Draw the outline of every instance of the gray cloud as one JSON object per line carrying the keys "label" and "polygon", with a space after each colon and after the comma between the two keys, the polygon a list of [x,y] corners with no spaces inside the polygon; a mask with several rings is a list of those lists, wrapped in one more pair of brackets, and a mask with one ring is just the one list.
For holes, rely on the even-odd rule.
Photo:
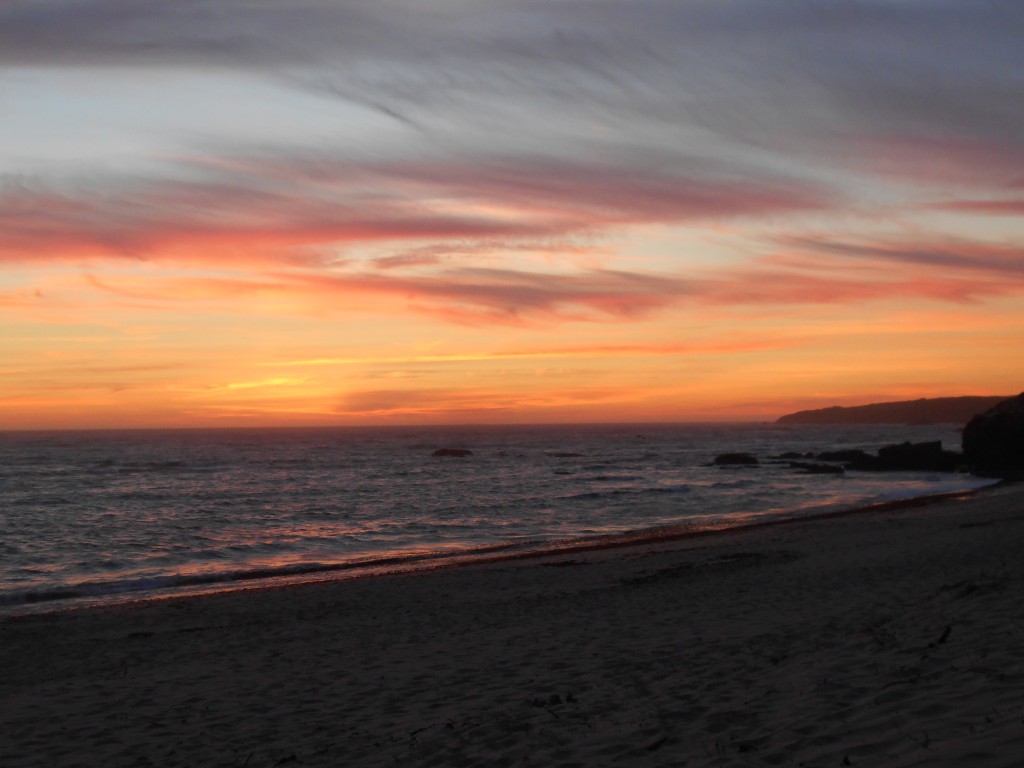
{"label": "gray cloud", "polygon": [[844,3],[743,1],[730,3],[656,1],[630,4],[605,0],[509,0],[493,3],[304,0],[285,4],[254,0],[167,3],[160,0],[38,0],[0,5],[0,66],[250,67],[368,106],[412,124],[435,121],[463,125],[497,115],[522,130],[548,130],[560,122],[597,116],[632,132],[642,122],[668,131],[681,125],[700,125],[738,141],[793,151],[815,136],[831,151],[838,136],[873,134],[960,136],[1021,146],[1024,141],[1024,5],[1014,0],[964,3],[957,0],[858,0]]}

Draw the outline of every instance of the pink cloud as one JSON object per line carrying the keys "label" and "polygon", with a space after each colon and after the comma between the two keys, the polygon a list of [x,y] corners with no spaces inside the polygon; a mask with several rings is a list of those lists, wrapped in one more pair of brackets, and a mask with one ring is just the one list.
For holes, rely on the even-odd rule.
{"label": "pink cloud", "polygon": [[322,244],[385,240],[503,237],[519,238],[557,234],[550,224],[499,220],[488,217],[438,213],[413,203],[378,202],[361,207],[285,194],[256,195],[240,187],[214,188],[166,183],[118,197],[73,198],[54,194],[0,194],[0,259],[24,261],[110,257],[195,263],[310,264],[321,260],[302,248]]}
{"label": "pink cloud", "polygon": [[822,208],[829,195],[823,190],[787,180],[741,177],[705,178],[698,174],[655,166],[640,170],[625,164],[596,165],[539,159],[418,162],[358,163],[342,158],[269,157],[252,160],[189,160],[196,181],[111,182],[107,188],[59,192],[10,185],[0,192],[0,259],[28,261],[109,257],[185,262],[318,264],[317,248],[370,241],[461,246],[483,240],[517,246],[530,242],[561,241],[637,224],[755,215]]}
{"label": "pink cloud", "polygon": [[955,302],[968,302],[987,296],[1001,295],[1024,290],[1024,285],[1011,286],[996,280],[966,280],[959,278],[919,278],[890,276],[877,279],[850,279],[839,276],[820,276],[752,268],[735,270],[729,277],[705,282],[695,289],[696,300],[705,303],[730,306],[753,305],[845,304],[897,298],[922,298]]}
{"label": "pink cloud", "polygon": [[913,181],[929,185],[954,183],[990,188],[1004,187],[1012,184],[1024,162],[1024,148],[1019,143],[974,137],[951,137],[908,134],[878,134],[870,136],[847,136],[840,139],[845,150],[834,157],[853,170],[865,170],[882,177]]}
{"label": "pink cloud", "polygon": [[756,264],[721,273],[699,283],[690,282],[691,291],[702,300],[720,304],[787,304],[861,302],[891,298],[914,297],[954,303],[972,302],[983,298],[1024,292],[1024,248],[1012,245],[1000,245],[948,238],[925,239],[920,241],[852,240],[814,236],[788,236],[779,239],[785,250],[762,259]]}

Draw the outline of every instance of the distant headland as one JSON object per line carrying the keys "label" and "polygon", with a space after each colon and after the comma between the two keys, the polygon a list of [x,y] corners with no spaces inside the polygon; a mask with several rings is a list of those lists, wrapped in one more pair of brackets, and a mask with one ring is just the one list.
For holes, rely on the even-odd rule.
{"label": "distant headland", "polygon": [[1013,396],[961,396],[959,397],[933,398],[880,403],[848,407],[835,406],[826,408],[800,411],[782,416],[775,422],[779,424],[823,425],[832,424],[908,424],[912,425],[929,424],[965,424],[973,417],[990,409]]}

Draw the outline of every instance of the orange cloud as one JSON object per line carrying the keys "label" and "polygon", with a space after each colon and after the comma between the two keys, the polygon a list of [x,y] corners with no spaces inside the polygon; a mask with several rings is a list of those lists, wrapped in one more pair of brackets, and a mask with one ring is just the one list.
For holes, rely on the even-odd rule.
{"label": "orange cloud", "polygon": [[545,348],[540,349],[469,353],[432,354],[380,357],[370,355],[358,357],[333,357],[302,359],[290,359],[262,362],[262,366],[295,367],[442,364],[460,364],[464,363],[581,358],[646,357],[732,354],[780,349],[799,343],[800,338],[782,339],[747,338],[742,340],[730,339],[688,343],[666,344],[601,345]]}
{"label": "orange cloud", "polygon": [[425,389],[363,390],[346,393],[337,405],[337,412],[341,415],[404,417],[446,417],[471,418],[475,414],[511,414],[524,411],[555,410],[637,400],[638,392],[632,389],[606,388],[595,387],[524,392],[492,391],[477,391],[453,389]]}

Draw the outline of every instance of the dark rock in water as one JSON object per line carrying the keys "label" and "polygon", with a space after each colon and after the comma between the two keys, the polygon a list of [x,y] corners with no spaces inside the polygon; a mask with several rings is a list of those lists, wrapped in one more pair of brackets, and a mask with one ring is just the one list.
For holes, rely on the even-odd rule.
{"label": "dark rock in water", "polygon": [[937,471],[948,472],[955,471],[962,461],[962,454],[943,450],[941,440],[932,442],[916,443],[906,442],[881,448],[878,453],[877,469],[899,471]]}
{"label": "dark rock in water", "polygon": [[1020,477],[1024,474],[1024,393],[997,405],[984,413],[972,418],[963,430],[962,445],[965,456],[972,471],[983,474]]}
{"label": "dark rock in water", "polygon": [[725,453],[717,456],[714,460],[714,465],[756,465],[760,463],[757,458],[751,454],[747,453]]}
{"label": "dark rock in water", "polygon": [[814,458],[813,453],[801,453],[793,451],[789,451],[783,453],[776,457],[777,459],[788,460],[797,460]]}
{"label": "dark rock in water", "polygon": [[432,456],[437,457],[466,457],[474,455],[471,450],[459,448],[442,448],[434,451]]}
{"label": "dark rock in water", "polygon": [[937,471],[948,472],[955,471],[961,464],[963,459],[960,453],[942,450],[941,440],[932,442],[916,443],[906,442],[881,448],[876,456],[859,449],[851,449],[818,453],[816,457],[819,461],[842,462],[846,469],[865,471]]}
{"label": "dark rock in water", "polygon": [[835,464],[823,464],[804,462],[792,461],[788,463],[791,468],[803,470],[810,474],[841,474],[845,473],[844,467],[833,465]]}

